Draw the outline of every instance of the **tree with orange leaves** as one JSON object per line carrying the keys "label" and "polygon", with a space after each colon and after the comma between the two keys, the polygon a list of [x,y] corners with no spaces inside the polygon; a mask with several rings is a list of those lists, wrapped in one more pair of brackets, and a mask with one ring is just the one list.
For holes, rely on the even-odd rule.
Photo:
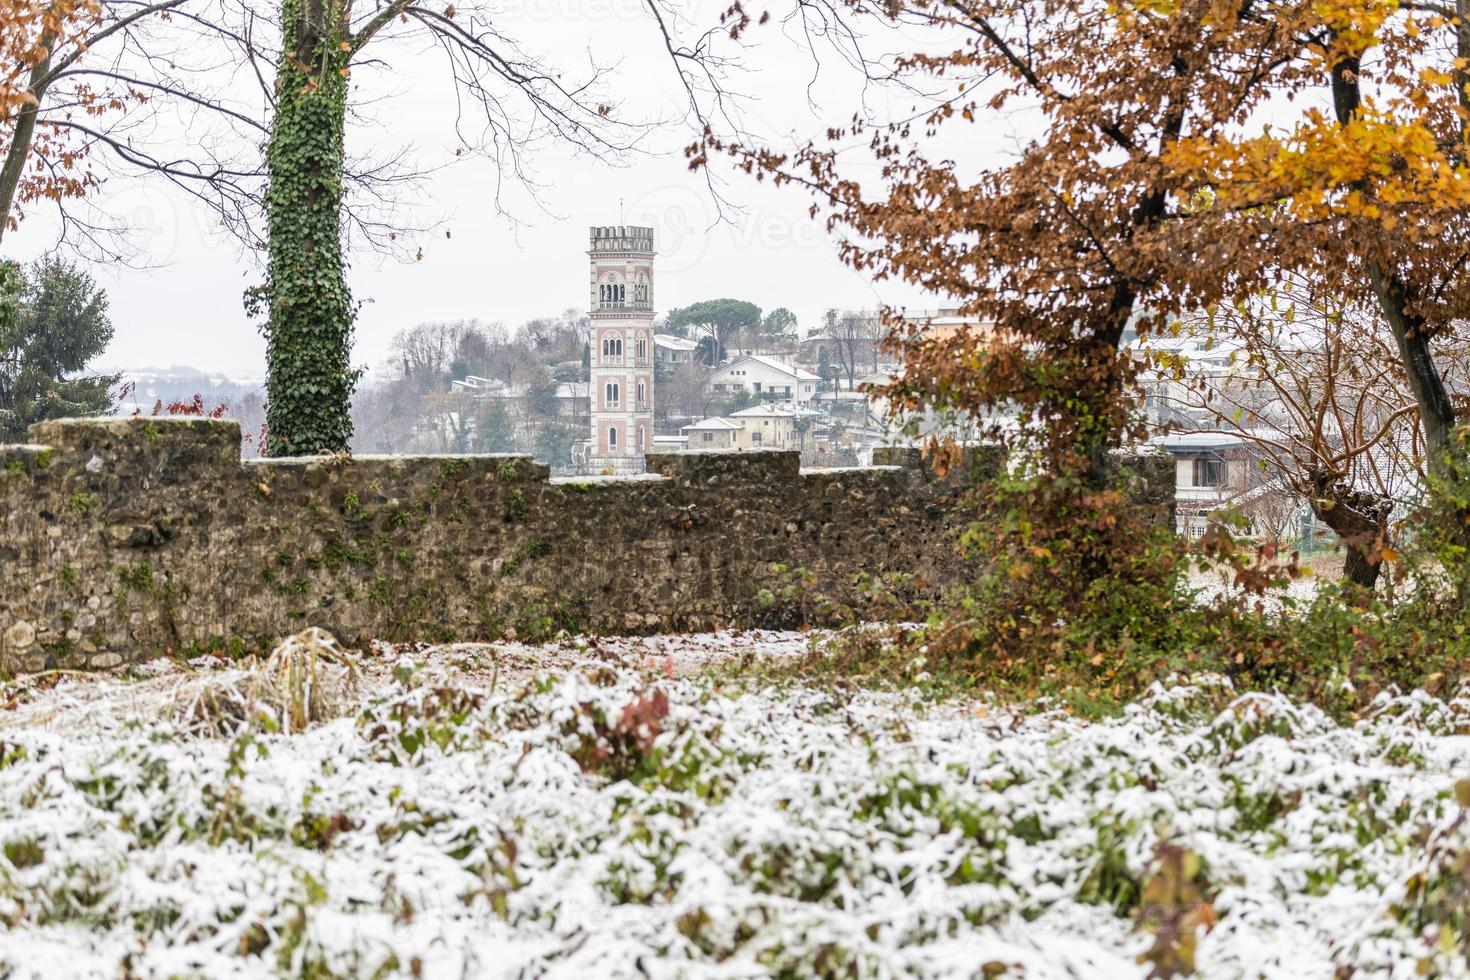
{"label": "tree with orange leaves", "polygon": [[[842,257],[860,272],[921,287],[987,329],[938,331],[893,309],[885,315],[905,370],[882,394],[900,412],[938,411],[988,421],[1013,414],[1018,424],[995,425],[992,435],[1016,448],[1020,468],[1001,480],[965,540],[986,559],[966,603],[976,610],[976,644],[1003,658],[1035,646],[1117,643],[1123,633],[1167,629],[1178,594],[1181,548],[1151,510],[1126,494],[1116,451],[1146,435],[1134,398],[1140,361],[1123,348],[1128,336],[1155,332],[1178,316],[1264,285],[1268,264],[1222,234],[1234,217],[1209,211],[1169,162],[1181,140],[1208,141],[1243,127],[1270,102],[1271,86],[1296,72],[1301,40],[1256,15],[1254,1],[1192,0],[794,0],[795,14],[832,21],[861,18],[902,27],[913,46],[891,63],[856,59],[878,84],[896,84],[923,104],[912,116],[874,121],[862,116],[788,153],[741,133],[737,121],[721,115],[716,78],[686,75],[692,101],[708,125],[689,155],[697,168],[727,154],[740,169],[808,190],[841,242]],[[1031,140],[1011,159],[988,167],[955,161],[953,142],[984,140],[987,121],[1022,112],[1035,126]],[[727,12],[726,29],[739,40],[768,18],[738,5]],[[856,145],[864,145],[877,173],[852,166]],[[931,443],[941,467],[960,455],[942,441]],[[809,36],[856,38],[829,28]]]}
{"label": "tree with orange leaves", "polygon": [[1168,167],[1209,200],[1211,212],[1236,215],[1235,239],[1247,228],[1257,244],[1269,248],[1280,268],[1299,271],[1321,282],[1348,280],[1352,299],[1376,306],[1393,337],[1397,356],[1416,403],[1430,462],[1438,468],[1455,442],[1450,435],[1464,414],[1446,383],[1437,345],[1455,344],[1454,333],[1470,314],[1470,7],[1427,0],[1320,0],[1295,25],[1303,39],[1300,70],[1284,82],[1267,127],[1183,140],[1170,152]]}
{"label": "tree with orange leaves", "polygon": [[[53,56],[57,50],[74,44],[95,23],[100,11],[98,0],[0,0],[0,141],[9,159],[18,145],[26,145],[25,157],[37,139],[35,129],[46,77],[53,69]],[[16,198],[81,196],[92,181],[79,160],[85,150],[64,150],[56,134],[42,134],[43,154],[56,160],[57,166],[24,180],[23,163],[0,166],[0,235],[17,224],[11,210]]]}
{"label": "tree with orange leaves", "polygon": [[[994,331],[935,333],[893,311],[889,317],[907,369],[886,394],[900,409],[957,409],[983,415],[1003,406],[1019,409],[1024,432],[1053,474],[1078,474],[1095,490],[1106,482],[1109,452],[1137,430],[1130,397],[1136,362],[1119,350],[1128,330],[1153,330],[1175,315],[1214,303],[1260,271],[1238,264],[1232,243],[1210,233],[1216,217],[1200,210],[1183,177],[1168,165],[1180,141],[1211,141],[1243,125],[1269,100],[1269,82],[1291,73],[1300,41],[1273,21],[1247,16],[1254,4],[1195,0],[1072,3],[1059,0],[908,0],[902,3],[797,1],[797,8],[904,24],[951,43],[899,57],[894,75],[915,90],[938,85],[943,91],[918,117],[874,125],[861,119],[791,153],[776,152],[711,125],[691,154],[696,167],[725,152],[749,170],[810,189],[832,227],[845,232],[843,256],[852,266],[880,278],[899,278],[951,299],[965,316],[994,324]],[[1042,130],[1012,163],[986,169],[968,170],[932,148],[940,137],[954,138],[1002,112],[1024,106],[1038,117]],[[863,137],[882,172],[880,187],[848,175],[838,146]],[[761,15],[735,7],[728,24],[736,36],[754,28]]]}

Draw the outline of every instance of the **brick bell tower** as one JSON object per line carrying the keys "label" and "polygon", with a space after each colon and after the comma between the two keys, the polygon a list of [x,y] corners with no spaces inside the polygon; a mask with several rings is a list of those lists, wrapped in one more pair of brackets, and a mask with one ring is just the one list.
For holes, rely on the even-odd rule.
{"label": "brick bell tower", "polygon": [[590,392],[591,443],[587,462],[592,473],[643,473],[645,453],[652,450],[654,357],[653,338],[653,227],[636,226],[593,226],[590,231],[590,284],[589,307],[591,355]]}

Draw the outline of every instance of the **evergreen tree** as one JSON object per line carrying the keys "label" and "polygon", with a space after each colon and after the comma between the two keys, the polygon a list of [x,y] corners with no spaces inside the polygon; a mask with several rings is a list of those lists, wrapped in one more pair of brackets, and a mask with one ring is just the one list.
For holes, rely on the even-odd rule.
{"label": "evergreen tree", "polygon": [[58,258],[37,260],[24,277],[13,263],[0,263],[0,442],[24,441],[29,424],[46,419],[103,414],[112,406],[110,390],[118,375],[82,375],[90,361],[102,353],[114,334],[107,312],[107,297],[86,272]]}
{"label": "evergreen tree", "polygon": [[480,451],[494,453],[512,453],[517,451],[515,424],[502,399],[491,398],[479,418],[477,443]]}
{"label": "evergreen tree", "polygon": [[543,460],[556,469],[563,470],[571,466],[573,446],[579,439],[585,437],[585,429],[558,422],[548,421],[539,427],[536,435],[534,451],[535,458]]}
{"label": "evergreen tree", "polygon": [[824,383],[830,381],[834,373],[833,368],[828,350],[826,346],[819,347],[817,367],[817,374]]}

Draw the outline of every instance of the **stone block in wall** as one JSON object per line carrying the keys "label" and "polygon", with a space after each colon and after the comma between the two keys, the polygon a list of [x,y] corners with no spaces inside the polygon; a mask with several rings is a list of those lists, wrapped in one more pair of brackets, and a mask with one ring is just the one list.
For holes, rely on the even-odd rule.
{"label": "stone block in wall", "polygon": [[49,446],[36,444],[14,444],[12,445],[0,445],[0,479],[28,477],[48,467],[56,451]]}
{"label": "stone block in wall", "polygon": [[167,417],[52,419],[33,424],[27,432],[32,442],[50,447],[55,453],[55,461],[65,471],[79,470],[93,477],[110,476],[170,484],[208,478],[209,471],[234,475],[240,460],[240,429],[237,421],[222,419]]}
{"label": "stone block in wall", "polygon": [[742,484],[773,489],[794,487],[800,476],[800,452],[761,448],[761,450],[717,450],[648,454],[645,458],[646,473],[661,475],[683,484],[709,486],[734,485]]}
{"label": "stone block in wall", "polygon": [[318,456],[248,460],[244,466],[250,483],[268,495],[320,495],[319,503],[342,507],[351,493],[359,506],[424,495],[435,496],[446,488],[503,486],[548,482],[551,468],[524,455],[492,454],[462,454],[429,457],[392,455]]}

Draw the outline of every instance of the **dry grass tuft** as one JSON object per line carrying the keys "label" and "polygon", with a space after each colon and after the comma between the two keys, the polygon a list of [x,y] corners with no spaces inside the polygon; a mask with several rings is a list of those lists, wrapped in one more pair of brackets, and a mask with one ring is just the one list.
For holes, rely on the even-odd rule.
{"label": "dry grass tuft", "polygon": [[339,717],[356,705],[361,687],[361,673],[354,659],[340,648],[332,634],[318,628],[311,628],[282,640],[263,664],[248,660],[241,670],[222,673],[179,685],[170,715],[174,721],[195,733],[229,734],[257,719],[278,730],[290,733],[303,732],[309,725]]}

